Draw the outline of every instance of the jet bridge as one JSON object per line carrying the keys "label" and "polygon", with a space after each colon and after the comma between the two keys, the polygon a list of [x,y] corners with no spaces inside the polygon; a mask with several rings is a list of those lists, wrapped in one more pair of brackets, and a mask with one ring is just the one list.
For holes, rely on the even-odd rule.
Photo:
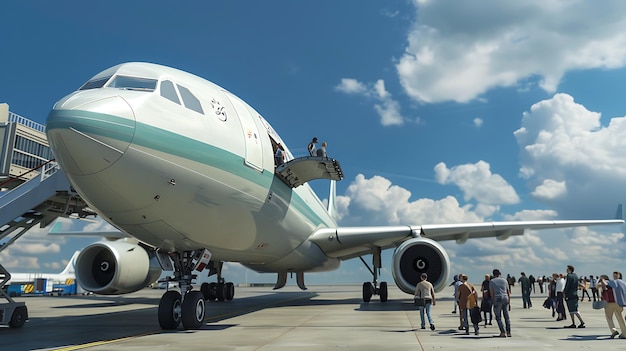
{"label": "jet bridge", "polygon": [[292,188],[297,187],[309,181],[316,179],[328,179],[337,181],[343,179],[343,172],[338,161],[334,159],[326,157],[306,156],[293,159],[277,167],[275,173],[283,182]]}

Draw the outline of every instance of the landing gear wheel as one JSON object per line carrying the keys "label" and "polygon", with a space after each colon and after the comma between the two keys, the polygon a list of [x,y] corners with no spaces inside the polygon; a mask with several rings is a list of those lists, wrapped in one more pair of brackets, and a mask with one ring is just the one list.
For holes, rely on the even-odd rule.
{"label": "landing gear wheel", "polygon": [[210,284],[205,282],[206,283],[202,283],[201,286],[200,290],[202,293],[205,300],[207,300],[211,301],[211,297],[212,293],[211,291]]}
{"label": "landing gear wheel", "polygon": [[365,282],[364,284],[363,282],[363,287],[362,291],[363,295],[363,301],[367,303],[369,303],[373,294],[373,285],[369,282]]}
{"label": "landing gear wheel", "polygon": [[225,284],[225,293],[226,291],[225,297],[227,301],[229,301],[233,300],[235,293],[235,288],[233,283],[231,282],[229,282]]}
{"label": "landing gear wheel", "polygon": [[164,330],[172,330],[178,328],[181,321],[181,294],[177,291],[167,291],[162,297],[159,304],[158,313],[158,319],[160,327]]}
{"label": "landing gear wheel", "polygon": [[224,283],[217,283],[216,286],[215,294],[218,301],[222,302],[226,300],[227,295],[226,286]]}
{"label": "landing gear wheel", "polygon": [[202,292],[198,291],[191,291],[186,294],[185,298],[182,304],[182,322],[184,329],[199,329],[204,324],[205,312],[205,301]]}
{"label": "landing gear wheel", "polygon": [[9,326],[12,328],[21,328],[25,323],[28,318],[27,310],[26,306],[20,306],[16,307],[9,322]]}
{"label": "landing gear wheel", "polygon": [[380,301],[383,302],[387,302],[388,298],[388,287],[386,282],[381,282],[380,284],[379,291]]}

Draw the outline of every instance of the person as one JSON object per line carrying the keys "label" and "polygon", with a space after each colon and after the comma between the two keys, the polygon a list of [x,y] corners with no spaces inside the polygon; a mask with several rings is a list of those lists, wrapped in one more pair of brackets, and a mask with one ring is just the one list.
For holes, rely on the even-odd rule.
{"label": "person", "polygon": [[[511,337],[511,327],[509,314],[510,308],[510,291],[508,281],[501,277],[501,273],[497,268],[492,271],[494,278],[490,280],[489,287],[490,291],[490,295],[492,298],[494,312],[500,333],[497,337]],[[504,324],[502,319],[504,316]]]}
{"label": "person", "polygon": [[574,266],[568,265],[566,270],[567,274],[565,281],[565,286],[563,292],[569,313],[572,321],[572,325],[565,326],[565,328],[576,328],[575,319],[576,316],[580,322],[577,328],[585,328],[585,324],[578,309],[578,278],[574,271]]}
{"label": "person", "polygon": [[[608,275],[601,275],[596,287],[601,290],[601,294],[602,300],[606,301],[606,304],[604,308],[606,320],[611,333],[610,339],[614,338],[619,334],[619,339],[626,339],[626,324],[622,315],[623,309],[616,301],[616,297],[624,292],[620,292],[619,285],[616,280],[621,280],[619,277],[619,272],[614,272],[613,275],[614,281],[609,281]],[[621,334],[616,330],[613,317],[617,319],[621,330]],[[613,288],[614,285],[616,289]]]}
{"label": "person", "polygon": [[453,282],[449,285],[454,287],[454,293],[453,298],[454,304],[454,308],[452,312],[450,312],[454,314],[457,313],[457,307],[458,303],[456,299],[457,293],[457,289],[458,287],[457,282],[459,281],[458,276],[459,275],[454,275],[453,278]]}
{"label": "person", "polygon": [[556,321],[566,320],[565,312],[565,308],[564,293],[563,291],[565,286],[565,280],[563,274],[558,274],[554,273],[553,277],[554,276],[556,281],[556,285],[555,289],[556,293],[556,311],[558,315]]}
{"label": "person", "polygon": [[589,294],[588,289],[590,284],[586,277],[584,277],[579,280],[579,285],[582,292],[580,301],[582,302],[584,299],[585,295],[587,295],[588,299],[588,301],[591,301],[591,297]]}
{"label": "person", "polygon": [[[552,316],[554,319],[556,312],[557,295],[556,292],[556,280],[558,276],[555,272],[550,281],[547,285],[548,295],[551,300],[551,304]],[[544,275],[544,281],[547,279]]]}
{"label": "person", "polygon": [[462,276],[464,275],[461,273],[458,274],[458,279],[455,283],[455,301],[459,308],[459,330],[465,330],[464,323],[464,319],[463,315],[460,310],[459,298],[458,291],[459,287],[463,284]]}
{"label": "person", "polygon": [[317,137],[313,137],[312,141],[308,144],[307,148],[310,156],[316,156],[316,145],[315,145],[318,141]]}
{"label": "person", "polygon": [[532,290],[532,293],[535,294],[536,294],[535,284],[536,282],[536,278],[532,275],[528,276]]}
{"label": "person", "polygon": [[[468,276],[464,274],[460,277],[463,283],[459,286],[458,291],[458,296],[460,313],[463,317],[463,324],[465,332],[465,335],[469,335],[469,328],[470,312],[473,308],[477,306],[478,297],[477,292],[475,288],[472,284],[468,282]],[[473,326],[475,335],[479,335],[479,327],[477,322],[472,321]]]}
{"label": "person", "polygon": [[327,143],[325,142],[323,142],[321,148],[316,151],[318,157],[327,157],[326,146],[327,148]]}
{"label": "person", "polygon": [[598,294],[598,287],[597,289],[598,282],[598,278],[593,276],[594,275],[590,275],[590,279],[589,277],[590,282],[590,286],[592,293],[593,300],[594,302],[598,300],[600,300],[600,298]]}
{"label": "person", "polygon": [[523,307],[524,309],[532,307],[532,304],[530,298],[531,289],[532,289],[530,280],[523,271],[522,273],[521,271],[521,277],[520,277],[518,282],[520,283],[523,303]]}
{"label": "person", "polygon": [[[484,326],[492,325],[492,301],[489,288],[490,276],[489,274],[485,274],[485,278],[481,286],[482,297],[481,306],[481,310],[484,315]],[[490,316],[487,319],[487,313]]]}
{"label": "person", "polygon": [[277,147],[275,155],[275,163],[276,167],[277,167],[283,164],[285,160],[285,153],[282,144],[278,144]]}
{"label": "person", "polygon": [[537,278],[537,282],[540,289],[540,294],[543,294],[544,292],[543,284],[546,283],[546,279],[545,275],[541,277],[539,277]]}
{"label": "person", "polygon": [[417,298],[424,298],[425,300],[424,306],[419,307],[420,311],[421,329],[425,329],[425,320],[424,313],[425,311],[429,322],[431,330],[435,330],[435,326],[432,319],[431,314],[431,305],[434,306],[436,305],[435,294],[433,285],[427,280],[428,276],[427,273],[422,273],[420,277],[421,281],[416,285],[415,296]]}

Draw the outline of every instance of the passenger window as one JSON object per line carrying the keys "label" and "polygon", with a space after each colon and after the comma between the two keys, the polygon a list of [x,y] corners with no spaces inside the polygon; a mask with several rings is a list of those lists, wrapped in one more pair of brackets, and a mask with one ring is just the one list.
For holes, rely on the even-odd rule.
{"label": "passenger window", "polygon": [[202,107],[199,100],[186,88],[182,86],[178,85],[177,86],[184,103],[185,107],[186,107],[197,112],[204,115]]}
{"label": "passenger window", "polygon": [[166,80],[161,82],[160,87],[160,94],[165,98],[175,103],[180,104],[180,102],[173,83],[168,80]]}

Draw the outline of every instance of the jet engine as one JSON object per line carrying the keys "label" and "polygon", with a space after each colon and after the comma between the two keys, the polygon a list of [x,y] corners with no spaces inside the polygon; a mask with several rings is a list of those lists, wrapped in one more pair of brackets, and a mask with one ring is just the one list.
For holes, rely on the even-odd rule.
{"label": "jet engine", "polygon": [[101,241],[90,245],[83,249],[77,259],[75,267],[76,279],[83,289],[99,294],[108,295],[115,295],[133,292],[141,289],[158,279],[162,271],[157,259],[142,247],[137,244],[121,241]]}
{"label": "jet engine", "polygon": [[401,290],[408,294],[414,294],[416,285],[421,281],[421,273],[427,273],[429,281],[433,284],[435,291],[441,291],[447,284],[450,264],[448,255],[443,247],[438,243],[430,239],[420,237],[407,240],[398,246],[394,252],[392,273],[396,284]]}

